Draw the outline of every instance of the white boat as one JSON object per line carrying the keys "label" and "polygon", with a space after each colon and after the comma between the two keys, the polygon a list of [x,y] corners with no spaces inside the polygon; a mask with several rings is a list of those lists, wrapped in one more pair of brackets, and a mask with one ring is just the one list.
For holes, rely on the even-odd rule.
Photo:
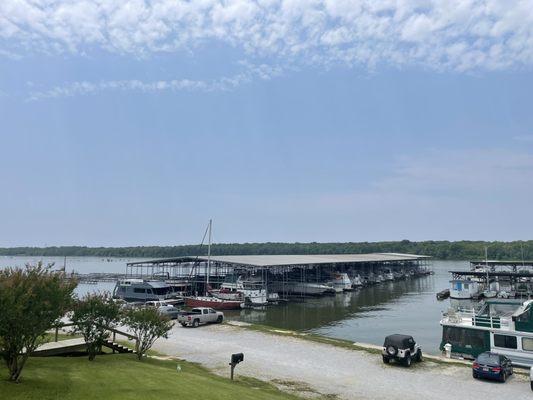
{"label": "white boat", "polygon": [[228,290],[229,289],[213,289],[208,292],[211,296],[224,300],[239,300],[243,301],[244,299],[243,295],[241,292]]}
{"label": "white boat", "polygon": [[278,293],[299,294],[312,296],[316,296],[335,293],[335,289],[330,286],[323,284],[319,283],[301,282],[293,281],[285,282],[277,281],[272,283],[271,282],[269,289]]}
{"label": "white boat", "polygon": [[350,279],[349,278],[347,273],[335,273],[332,281],[328,282],[327,285],[333,287],[336,293],[340,293],[344,291],[348,291],[352,290],[352,283]]}
{"label": "white boat", "polygon": [[267,292],[267,301],[270,302],[278,302],[280,299],[279,294],[276,292]]}
{"label": "white boat", "polygon": [[402,272],[396,271],[394,273],[393,271],[393,276],[395,280],[399,280],[405,278],[404,274]]}
{"label": "white boat", "polygon": [[221,299],[230,300],[238,300],[245,301],[253,305],[266,305],[269,300],[267,291],[259,280],[253,279],[245,280],[242,276],[228,275],[219,290],[211,290],[209,293],[213,296]]}
{"label": "white boat", "polygon": [[389,272],[384,274],[384,280],[387,281],[392,281],[396,278],[394,278],[394,274],[391,272]]}
{"label": "white boat", "polygon": [[363,285],[363,283],[360,276],[359,275],[355,275],[352,279],[351,281],[352,285],[353,288],[362,287]]}

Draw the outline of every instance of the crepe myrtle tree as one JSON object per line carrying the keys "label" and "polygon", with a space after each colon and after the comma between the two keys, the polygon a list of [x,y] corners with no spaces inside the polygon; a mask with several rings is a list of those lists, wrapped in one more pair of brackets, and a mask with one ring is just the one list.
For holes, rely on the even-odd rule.
{"label": "crepe myrtle tree", "polygon": [[22,370],[29,356],[44,340],[46,331],[55,326],[60,318],[69,310],[73,302],[73,292],[78,283],[73,279],[66,279],[65,271],[53,271],[52,264],[45,266],[40,262],[35,265],[28,264],[23,268],[7,268],[0,271],[0,356],[5,362],[9,372],[9,380],[16,382],[20,380]]}
{"label": "crepe myrtle tree", "polygon": [[139,309],[132,309],[125,312],[123,319],[123,323],[129,327],[132,332],[137,338],[135,346],[135,350],[138,358],[140,360],[152,346],[157,339],[161,337],[168,338],[168,333],[172,328],[173,324],[168,317],[164,316],[155,308],[146,307]]}
{"label": "crepe myrtle tree", "polygon": [[107,291],[102,293],[90,293],[75,302],[71,320],[74,325],[74,331],[82,335],[86,341],[88,356],[90,361],[94,360],[97,354],[101,352],[102,345],[108,338],[110,334],[109,328],[115,328],[120,319],[120,306],[114,302],[111,296]]}

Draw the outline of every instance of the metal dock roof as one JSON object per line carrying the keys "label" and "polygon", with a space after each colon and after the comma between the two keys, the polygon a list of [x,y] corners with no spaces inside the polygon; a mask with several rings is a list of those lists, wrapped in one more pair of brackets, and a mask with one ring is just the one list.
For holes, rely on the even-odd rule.
{"label": "metal dock roof", "polygon": [[[211,256],[211,261],[245,266],[262,267],[279,266],[302,265],[330,264],[349,263],[389,262],[400,261],[412,261],[426,259],[430,256],[396,253],[369,253],[367,254],[327,254],[317,255],[313,254],[307,255],[241,255]],[[159,264],[177,262],[184,262],[198,260],[203,261],[207,261],[207,256],[190,256],[157,260],[127,263],[128,265],[151,264]]]}
{"label": "metal dock roof", "polygon": [[471,259],[470,264],[485,266],[483,265],[496,266],[510,266],[514,267],[527,266],[533,266],[533,261],[529,260],[487,260],[472,260]]}

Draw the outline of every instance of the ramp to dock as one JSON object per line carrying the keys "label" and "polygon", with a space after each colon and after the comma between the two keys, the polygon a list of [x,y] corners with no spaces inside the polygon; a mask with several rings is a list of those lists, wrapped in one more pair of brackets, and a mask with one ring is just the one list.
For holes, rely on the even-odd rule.
{"label": "ramp to dock", "polygon": [[61,340],[61,341],[45,343],[38,347],[31,355],[40,357],[51,356],[55,356],[78,352],[86,351],[86,341],[82,338],[75,338],[73,339]]}
{"label": "ramp to dock", "polygon": [[[76,339],[71,339],[45,343],[38,347],[32,354],[32,356],[40,357],[55,356],[59,356],[74,353],[86,352],[87,349],[85,340],[82,338],[74,338]],[[134,353],[134,350],[126,346],[124,346],[111,340],[108,340],[103,343],[103,346],[113,350],[113,353]]]}

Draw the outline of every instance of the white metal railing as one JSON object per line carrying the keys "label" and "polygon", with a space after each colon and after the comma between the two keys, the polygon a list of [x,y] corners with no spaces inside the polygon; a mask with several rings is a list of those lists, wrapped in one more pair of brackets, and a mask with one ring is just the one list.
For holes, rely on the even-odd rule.
{"label": "white metal railing", "polygon": [[511,319],[504,317],[489,316],[483,315],[476,315],[475,310],[473,309],[459,309],[455,310],[449,310],[447,313],[443,314],[443,322],[463,325],[468,326],[474,326],[487,327],[493,329],[498,329],[509,330],[512,328]]}

